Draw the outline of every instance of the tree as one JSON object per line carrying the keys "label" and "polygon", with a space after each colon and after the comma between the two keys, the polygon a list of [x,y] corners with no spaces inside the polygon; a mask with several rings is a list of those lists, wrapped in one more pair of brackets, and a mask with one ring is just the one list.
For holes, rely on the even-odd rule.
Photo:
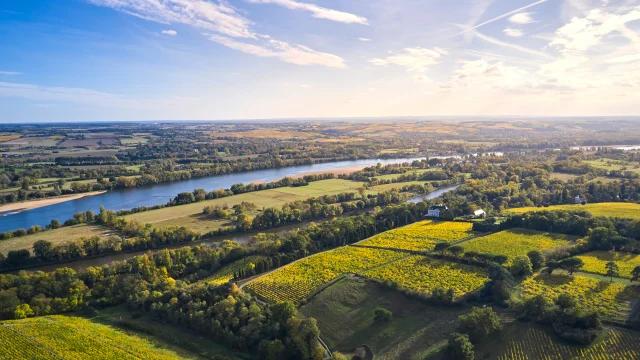
{"label": "tree", "polygon": [[584,266],[584,262],[580,259],[576,257],[570,257],[560,262],[560,266],[564,269],[570,273],[570,275],[573,275],[573,271],[574,272],[578,270],[582,267]]}
{"label": "tree", "polygon": [[521,255],[514,258],[511,265],[510,270],[514,276],[518,276],[527,277],[533,274],[533,268],[531,260],[526,256]]}
{"label": "tree", "polygon": [[358,188],[358,192],[361,198],[364,199],[365,199],[366,195],[366,187],[364,186],[362,186]]}
{"label": "tree", "polygon": [[552,274],[554,270],[555,270],[561,266],[559,262],[555,260],[550,260],[547,264],[547,272],[548,274]]}
{"label": "tree", "polygon": [[505,264],[508,260],[508,256],[504,255],[496,255],[492,257],[493,262],[494,262],[500,265],[501,265]]}
{"label": "tree", "polygon": [[14,318],[17,319],[23,319],[34,314],[33,310],[31,308],[28,304],[21,304],[16,307],[14,314]]}
{"label": "tree", "polygon": [[458,331],[465,334],[469,335],[471,342],[476,343],[480,341],[491,333],[498,331],[502,328],[498,315],[489,307],[480,308],[474,307],[470,313],[459,317]]}
{"label": "tree", "polygon": [[56,219],[52,219],[50,225],[49,225],[51,229],[58,229],[61,225],[59,221]]}
{"label": "tree", "polygon": [[577,301],[575,297],[571,295],[566,293],[561,293],[558,297],[555,302],[562,310],[567,309],[575,307],[577,305]]}
{"label": "tree", "polygon": [[444,255],[444,252],[452,246],[448,243],[444,242],[440,242],[435,245],[434,250],[441,253],[441,255]]}
{"label": "tree", "polygon": [[615,262],[611,261],[610,261],[605,265],[606,271],[606,275],[610,277],[610,282],[612,282],[614,277],[619,275],[619,270],[618,266]]}
{"label": "tree", "polygon": [[530,260],[534,271],[536,271],[540,269],[544,266],[545,262],[545,258],[542,252],[538,250],[534,250],[527,253],[527,255]]}
{"label": "tree", "polygon": [[463,247],[459,245],[454,245],[456,246],[451,246],[448,250],[453,256],[458,257],[463,253],[464,253],[464,249]]}
{"label": "tree", "polygon": [[474,345],[471,343],[468,335],[455,332],[450,334],[448,343],[449,355],[452,360],[474,360]]}
{"label": "tree", "polygon": [[48,261],[53,259],[54,251],[54,246],[51,242],[43,240],[37,240],[33,245],[33,251],[34,255],[42,261]]}
{"label": "tree", "polygon": [[272,312],[275,319],[283,325],[287,323],[289,319],[293,317],[296,313],[296,309],[295,305],[291,302],[280,302],[272,307]]}
{"label": "tree", "polygon": [[640,266],[636,266],[633,270],[632,273],[632,277],[630,280],[631,282],[636,281],[638,281],[640,278]]}
{"label": "tree", "polygon": [[382,308],[378,308],[374,310],[374,322],[379,324],[384,323],[391,321],[392,317],[392,312],[386,309]]}

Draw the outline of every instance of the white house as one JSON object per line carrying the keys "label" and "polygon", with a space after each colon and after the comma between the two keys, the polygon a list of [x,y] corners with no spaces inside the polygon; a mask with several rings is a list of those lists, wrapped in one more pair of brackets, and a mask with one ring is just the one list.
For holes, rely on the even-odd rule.
{"label": "white house", "polygon": [[447,207],[443,205],[439,205],[435,206],[431,206],[428,210],[427,216],[430,217],[439,218],[441,213],[441,211],[448,210],[448,207]]}
{"label": "white house", "polygon": [[586,203],[586,198],[581,197],[583,196],[577,195],[575,198],[575,204],[581,204],[584,200]]}
{"label": "white house", "polygon": [[476,218],[486,218],[486,213],[483,209],[479,209],[473,212],[473,216]]}

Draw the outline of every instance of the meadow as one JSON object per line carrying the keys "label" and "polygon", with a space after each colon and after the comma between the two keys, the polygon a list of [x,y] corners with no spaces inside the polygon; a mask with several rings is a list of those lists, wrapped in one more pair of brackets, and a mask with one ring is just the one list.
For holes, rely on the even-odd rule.
{"label": "meadow", "polygon": [[569,235],[541,232],[525,229],[511,229],[489,235],[471,240],[462,244],[465,252],[472,251],[488,254],[509,256],[509,262],[514,258],[521,255],[525,255],[530,251],[535,250],[546,251],[557,247],[569,245],[578,238]]}
{"label": "meadow", "polygon": [[596,311],[607,317],[619,317],[630,310],[630,305],[628,300],[631,295],[632,290],[625,290],[625,286],[615,283],[611,283],[579,275],[544,274],[525,279],[520,286],[521,293],[524,298],[542,294],[551,301],[555,301],[560,294],[564,293],[572,295],[578,300],[578,307],[588,312]]}
{"label": "meadow", "polygon": [[484,285],[488,281],[488,277],[486,273],[483,269],[461,264],[458,264],[417,255],[401,259],[386,265],[364,272],[363,275],[368,277],[385,281],[391,281],[396,283],[405,288],[430,293],[434,288],[439,287],[446,289],[454,289],[456,298],[468,293],[475,291]]}
{"label": "meadow", "polygon": [[574,346],[561,341],[553,334],[545,328],[515,323],[503,329],[500,337],[482,346],[477,358],[494,358],[500,360],[516,360],[539,359],[551,360],[572,359],[597,360],[619,360],[636,359],[640,357],[640,337],[637,332],[623,329],[607,329],[603,339],[586,347]]}
{"label": "meadow", "polygon": [[631,278],[633,269],[638,266],[640,266],[640,255],[605,251],[594,251],[576,256],[584,262],[584,266],[580,269],[583,271],[606,275],[606,264],[610,261],[614,261],[617,265],[619,269],[619,276],[627,278]]}
{"label": "meadow", "polygon": [[34,243],[39,240],[45,240],[55,244],[60,244],[69,241],[74,241],[83,238],[87,238],[95,236],[106,238],[112,234],[112,230],[106,228],[99,225],[92,225],[82,224],[72,226],[62,227],[58,229],[50,230],[45,231],[25,236],[0,241],[0,253],[6,254],[10,251],[14,250],[27,249],[31,250]]}
{"label": "meadow", "polygon": [[286,301],[298,302],[304,299],[320,286],[333,280],[346,273],[359,273],[400,258],[406,256],[406,254],[394,251],[348,246],[314,255],[280,268],[252,282],[247,286],[249,290],[263,298],[273,302]]}
{"label": "meadow", "polygon": [[636,173],[640,173],[640,164],[636,162],[628,162],[605,158],[603,158],[596,160],[588,160],[583,162],[588,164],[592,167],[605,170],[612,171],[628,171]]}
{"label": "meadow", "polygon": [[640,204],[619,202],[611,202],[609,203],[591,203],[584,205],[575,204],[567,205],[558,205],[546,207],[528,207],[508,209],[507,212],[519,214],[536,211],[550,211],[554,210],[575,211],[586,211],[590,213],[594,216],[602,216],[633,219],[637,220],[640,219]]}
{"label": "meadow", "polygon": [[145,338],[126,333],[109,326],[95,323],[80,317],[57,315],[19,320],[0,322],[0,338],[2,342],[0,349],[0,358],[17,360],[26,359],[76,359],[80,360],[91,359],[154,359],[158,360],[191,359],[186,353],[164,348]]}
{"label": "meadow", "polygon": [[380,180],[393,180],[398,178],[402,176],[415,174],[417,175],[432,171],[437,170],[436,168],[430,168],[428,169],[417,169],[401,174],[389,174],[376,176],[373,178]]}
{"label": "meadow", "polygon": [[374,246],[385,248],[392,248],[406,250],[432,250],[437,242],[452,242],[471,237],[475,234],[472,230],[472,223],[464,222],[449,222],[429,220],[425,220],[400,228],[385,232],[365,240],[358,243],[359,245]]}
{"label": "meadow", "polygon": [[[332,349],[341,351],[355,348],[366,343],[373,352],[375,359],[426,359],[427,355],[442,353],[447,343],[447,335],[455,330],[457,317],[469,310],[463,307],[451,307],[444,310],[440,307],[426,305],[418,300],[410,298],[399,292],[391,290],[375,282],[361,278],[351,278],[347,277],[331,285],[316,295],[306,304],[299,308],[299,313],[304,316],[317,318],[323,341]],[[374,311],[378,308],[385,308],[393,313],[392,321],[379,325],[374,322]]]}

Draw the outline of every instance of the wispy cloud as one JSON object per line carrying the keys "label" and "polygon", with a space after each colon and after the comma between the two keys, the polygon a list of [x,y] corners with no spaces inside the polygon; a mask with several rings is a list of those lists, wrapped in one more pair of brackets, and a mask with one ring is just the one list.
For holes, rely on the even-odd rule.
{"label": "wispy cloud", "polygon": [[525,34],[524,33],[521,29],[517,29],[508,27],[503,30],[503,31],[507,36],[514,37],[521,37]]}
{"label": "wispy cloud", "polygon": [[269,57],[278,58],[286,62],[301,65],[319,65],[337,68],[345,68],[346,66],[343,58],[332,54],[315,51],[307,47],[300,45],[292,45],[285,42],[269,39],[262,45],[256,45],[235,40],[227,37],[216,35],[209,35],[209,39],[215,42],[233,49],[249,54],[260,57]]}
{"label": "wispy cloud", "polygon": [[506,13],[481,23],[470,28],[464,30],[454,35],[454,37],[465,33],[491,23],[509,16],[520,12],[524,10],[538,5],[543,3],[547,1],[548,0],[540,0],[538,1],[533,3],[515,10]]}
{"label": "wispy cloud", "polygon": [[369,42],[372,40],[368,38],[364,38],[361,37],[357,39],[363,42]]}
{"label": "wispy cloud", "polygon": [[428,67],[439,63],[439,58],[443,55],[448,54],[445,50],[437,48],[431,49],[417,47],[415,48],[407,48],[403,49],[403,53],[393,55],[383,58],[375,58],[368,61],[371,63],[380,66],[395,65],[403,67],[408,71],[412,72],[416,75],[413,77],[417,80],[426,80],[426,76],[424,74],[428,69]]}
{"label": "wispy cloud", "polygon": [[[276,40],[267,35],[256,33],[251,28],[252,22],[239,14],[235,9],[222,0],[216,3],[200,0],[87,0],[94,4],[111,8],[144,19],[165,24],[179,23],[195,27],[214,31],[225,36],[206,34],[210,40],[236,50],[259,57],[274,57],[290,63],[301,65],[319,65],[338,68],[345,67],[344,61],[341,57],[331,54],[319,52],[302,45],[292,45],[285,42]],[[282,5],[286,3],[292,6],[309,5],[283,0],[266,0],[261,2],[274,2]],[[252,39],[259,44],[253,44],[232,39],[235,38]],[[333,14],[330,10],[312,6],[313,9],[323,9],[329,12],[321,14]]]}
{"label": "wispy cloud", "polygon": [[530,16],[534,13],[530,12],[521,12],[523,13],[518,13],[509,17],[508,21],[514,24],[521,24],[519,25],[525,24],[534,23],[534,19]]}
{"label": "wispy cloud", "polygon": [[162,34],[172,36],[176,36],[177,34],[178,33],[174,30],[162,30]]}
{"label": "wispy cloud", "polygon": [[640,54],[628,54],[630,55],[625,55],[613,58],[612,58],[607,59],[603,62],[611,64],[622,63],[627,63],[631,62],[640,61]]}
{"label": "wispy cloud", "polygon": [[114,94],[102,92],[81,88],[50,87],[28,84],[0,82],[0,97],[18,97],[32,100],[47,101],[59,101],[70,102],[94,105],[115,105],[127,102],[122,96]]}
{"label": "wispy cloud", "polygon": [[8,71],[0,71],[0,75],[14,76],[15,75],[21,75],[24,74],[20,72]]}
{"label": "wispy cloud", "polygon": [[353,23],[365,25],[369,24],[367,19],[364,17],[349,13],[330,9],[307,3],[298,2],[293,0],[246,0],[251,3],[276,4],[292,10],[297,10],[311,12],[313,17],[323,19],[344,23]]}
{"label": "wispy cloud", "polygon": [[550,59],[554,59],[553,56],[547,54],[542,52],[524,47],[516,44],[508,43],[480,33],[474,30],[474,34],[479,38],[492,44],[504,47],[509,48],[522,52]]}

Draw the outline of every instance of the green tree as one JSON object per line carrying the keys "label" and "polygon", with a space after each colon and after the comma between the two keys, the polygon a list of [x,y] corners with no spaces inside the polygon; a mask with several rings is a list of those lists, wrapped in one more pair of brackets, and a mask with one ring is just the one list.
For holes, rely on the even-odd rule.
{"label": "green tree", "polygon": [[464,253],[464,249],[463,247],[459,245],[454,245],[456,246],[451,246],[448,250],[453,256],[458,257],[463,253]]}
{"label": "green tree", "polygon": [[445,251],[446,251],[452,246],[448,243],[444,242],[440,242],[435,245],[434,250],[441,253],[441,255],[444,255]]}
{"label": "green tree", "polygon": [[474,360],[474,346],[471,342],[468,335],[454,332],[450,334],[448,343],[448,347],[450,359],[455,360]]}
{"label": "green tree", "polygon": [[544,266],[545,262],[545,257],[541,251],[537,250],[533,250],[527,253],[527,255],[531,262],[534,271],[536,271],[540,269]]}
{"label": "green tree", "polygon": [[577,305],[577,301],[575,297],[571,295],[566,293],[561,293],[558,297],[555,302],[562,310],[567,309],[575,307]]}
{"label": "green tree", "polygon": [[42,261],[48,261],[53,260],[54,250],[54,246],[51,242],[43,240],[37,240],[33,245],[33,252],[36,257]]}
{"label": "green tree", "polygon": [[606,271],[606,275],[610,277],[610,282],[614,281],[613,280],[613,277],[615,277],[619,275],[619,270],[618,266],[615,262],[611,261],[610,261],[605,265]]}
{"label": "green tree", "polygon": [[580,259],[576,257],[570,257],[560,262],[560,266],[567,271],[572,275],[574,272],[578,270],[584,266],[584,262]]}
{"label": "green tree", "polygon": [[28,304],[21,304],[16,307],[14,314],[14,318],[17,319],[23,319],[34,314],[33,310],[31,308]]}
{"label": "green tree", "polygon": [[514,258],[510,267],[510,271],[514,276],[518,276],[527,277],[533,274],[533,268],[531,260],[526,256],[521,255]]}
{"label": "green tree", "polygon": [[278,303],[272,307],[272,312],[275,319],[283,325],[287,323],[289,319],[290,319],[296,314],[296,309],[295,305],[291,302],[282,302]]}
{"label": "green tree", "polygon": [[484,307],[482,308],[474,307],[470,313],[459,317],[458,331],[461,333],[467,334],[473,343],[477,343],[492,333],[501,330],[502,326],[498,316],[491,307]]}
{"label": "green tree", "polygon": [[638,281],[640,278],[640,266],[636,266],[633,270],[632,272],[632,276],[630,280],[632,282],[634,281]]}

